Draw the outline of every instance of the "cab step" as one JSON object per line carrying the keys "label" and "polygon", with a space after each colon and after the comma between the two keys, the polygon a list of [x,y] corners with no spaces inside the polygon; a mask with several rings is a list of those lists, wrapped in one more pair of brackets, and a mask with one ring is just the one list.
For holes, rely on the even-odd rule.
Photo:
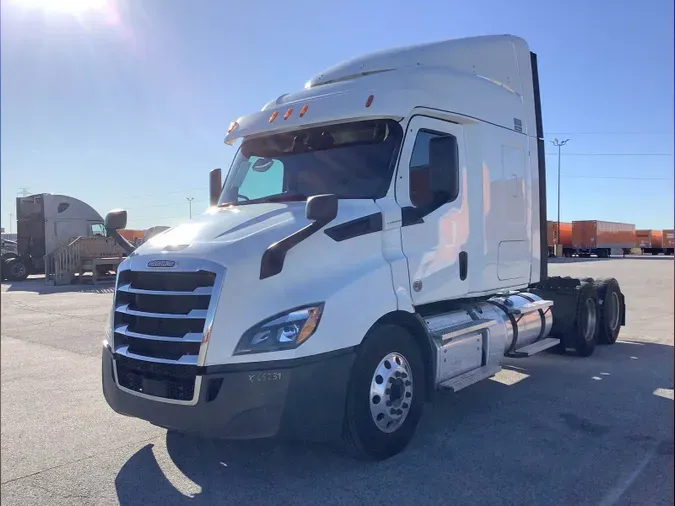
{"label": "cab step", "polygon": [[522,348],[515,350],[513,353],[505,355],[512,358],[523,358],[528,357],[545,350],[554,347],[560,343],[560,339],[554,338],[547,338],[542,340],[535,342]]}
{"label": "cab step", "polygon": [[464,388],[496,374],[502,370],[501,366],[491,365],[493,366],[483,366],[451,379],[445,381],[439,384],[439,387],[446,388],[456,392]]}

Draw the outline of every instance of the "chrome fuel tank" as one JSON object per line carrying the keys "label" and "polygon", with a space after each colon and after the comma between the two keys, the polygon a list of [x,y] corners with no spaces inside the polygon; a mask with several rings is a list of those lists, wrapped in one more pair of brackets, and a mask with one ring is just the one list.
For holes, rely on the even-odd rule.
{"label": "chrome fuel tank", "polygon": [[483,366],[499,365],[504,355],[515,352],[531,344],[547,337],[553,324],[553,316],[551,311],[552,301],[544,300],[536,295],[524,292],[520,292],[493,297],[485,301],[464,305],[459,309],[443,314],[431,316],[424,319],[434,344],[436,368],[436,380],[437,384]]}

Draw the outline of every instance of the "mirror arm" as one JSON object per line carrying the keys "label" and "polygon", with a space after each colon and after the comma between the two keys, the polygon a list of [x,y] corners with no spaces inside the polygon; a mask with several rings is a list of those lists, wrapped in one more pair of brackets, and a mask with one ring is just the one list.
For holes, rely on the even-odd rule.
{"label": "mirror arm", "polygon": [[[283,269],[286,253],[291,249],[299,244],[320,230],[337,216],[337,208],[332,216],[327,216],[313,221],[299,230],[270,245],[264,253],[261,260],[260,274],[259,278],[262,280],[280,273]],[[319,196],[314,196],[309,199],[319,198]],[[337,198],[334,195],[325,197]],[[308,205],[310,203],[308,198]]]}
{"label": "mirror arm", "polygon": [[123,237],[117,230],[111,229],[106,229],[107,236],[115,239],[117,243],[127,254],[131,254],[136,248],[133,244]]}

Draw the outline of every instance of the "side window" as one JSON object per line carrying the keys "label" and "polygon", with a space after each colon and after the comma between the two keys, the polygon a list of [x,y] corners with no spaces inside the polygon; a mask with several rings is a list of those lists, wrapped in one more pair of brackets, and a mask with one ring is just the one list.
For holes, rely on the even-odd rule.
{"label": "side window", "polygon": [[[430,154],[430,141],[435,138],[442,137],[452,137],[450,134],[425,130],[419,130],[416,137],[411,156],[409,170],[409,176],[410,198],[412,203],[417,207],[423,206],[431,202],[434,196],[431,189],[430,180],[429,164]],[[447,170],[457,172],[458,170],[458,160],[454,157],[447,160]]]}
{"label": "side window", "polygon": [[104,225],[99,223],[94,223],[96,224],[91,224],[91,235],[94,236],[105,236],[106,234]]}
{"label": "side window", "polygon": [[239,189],[239,196],[238,201],[244,201],[281,193],[283,193],[284,167],[281,161],[274,159],[265,160],[258,157],[252,156],[249,161],[249,167]]}

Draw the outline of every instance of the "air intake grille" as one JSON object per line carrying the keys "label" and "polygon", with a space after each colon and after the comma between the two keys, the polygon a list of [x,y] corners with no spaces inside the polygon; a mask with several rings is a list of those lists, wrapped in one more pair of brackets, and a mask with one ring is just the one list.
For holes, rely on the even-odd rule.
{"label": "air intake grille", "polygon": [[174,361],[184,364],[196,364],[205,328],[207,314],[217,274],[207,271],[185,272],[150,272],[125,270],[120,273],[116,290],[114,324],[114,347],[117,352],[134,356],[140,359]]}

